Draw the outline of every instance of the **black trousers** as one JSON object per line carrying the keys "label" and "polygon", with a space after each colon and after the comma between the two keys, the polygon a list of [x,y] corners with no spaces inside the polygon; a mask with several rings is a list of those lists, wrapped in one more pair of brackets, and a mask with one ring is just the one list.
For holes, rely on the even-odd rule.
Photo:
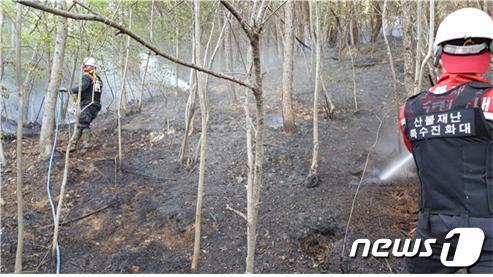
{"label": "black trousers", "polygon": [[[452,267],[447,267],[442,264],[440,260],[440,254],[443,246],[437,243],[432,245],[432,256],[428,257],[417,257],[419,256],[408,258],[406,260],[406,269],[408,273],[423,274],[428,274],[432,273],[439,274],[446,274],[458,272],[457,271],[462,268]],[[493,251],[487,251],[483,250],[477,262],[471,266],[467,268],[467,272],[477,274],[493,274]],[[450,252],[455,252],[455,249],[450,249]]]}
{"label": "black trousers", "polygon": [[96,104],[94,103],[88,106],[85,104],[81,103],[81,111],[79,119],[79,127],[81,130],[84,129],[89,129],[90,127],[91,122],[96,118],[101,108],[100,109],[100,104]]}

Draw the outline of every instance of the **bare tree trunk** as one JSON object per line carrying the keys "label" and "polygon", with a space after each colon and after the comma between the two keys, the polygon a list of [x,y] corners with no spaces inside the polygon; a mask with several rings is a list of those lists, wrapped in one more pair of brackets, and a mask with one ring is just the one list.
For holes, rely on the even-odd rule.
{"label": "bare tree trunk", "polygon": [[4,44],[3,40],[4,34],[3,30],[4,22],[4,14],[3,7],[4,6],[0,5],[0,80],[4,79],[3,78],[4,73],[4,69],[3,48]]}
{"label": "bare tree trunk", "polygon": [[24,95],[21,80],[22,76],[21,59],[21,37],[22,15],[22,5],[16,3],[16,17],[15,28],[16,32],[15,47],[15,56],[16,78],[17,87],[19,94],[18,114],[17,131],[17,145],[16,150],[17,156],[16,161],[17,165],[16,186],[18,233],[15,265],[15,273],[22,273],[22,260],[24,240],[23,202],[23,163],[22,144],[23,132],[22,134],[23,125]]}
{"label": "bare tree trunk", "polygon": [[[195,70],[190,70],[189,89],[189,94],[185,109],[185,130],[181,145],[179,156],[179,160],[182,164],[187,165],[191,162],[189,155],[188,135],[189,136],[193,133],[193,125],[195,110],[195,103],[197,92],[197,75]],[[192,62],[197,64],[196,57],[196,47],[195,38],[193,35],[192,39],[193,43],[192,48]]]}
{"label": "bare tree trunk", "polygon": [[381,10],[380,1],[370,1],[370,4],[372,12],[372,21],[371,30],[372,28],[371,36],[371,40],[372,42],[376,42],[382,26],[382,14]]}
{"label": "bare tree trunk", "polygon": [[[127,75],[128,64],[130,45],[130,37],[127,37],[126,48],[125,60],[122,75],[119,98],[120,100],[117,111],[118,129],[118,161],[119,168],[121,168],[122,162],[122,146],[121,125],[121,110],[125,110],[127,100],[127,96],[125,92],[126,90],[125,86]],[[129,8],[129,29],[131,29],[132,23],[132,5]]]}
{"label": "bare tree trunk", "polygon": [[407,96],[411,96],[414,91],[414,71],[413,73],[414,65],[413,49],[414,41],[414,37],[412,32],[413,28],[412,20],[413,2],[411,1],[402,1],[401,8],[401,15],[403,31],[403,42],[404,50],[403,48],[404,64],[404,84]]}
{"label": "bare tree trunk", "polygon": [[[316,38],[315,47],[316,62],[315,69],[315,85],[313,103],[313,139],[312,160],[310,168],[309,179],[304,185],[310,187],[315,187],[318,183],[318,173],[319,175],[318,167],[319,145],[318,120],[318,102],[320,87],[320,62],[321,58],[320,51],[321,53],[320,28],[320,2],[316,0],[315,5],[315,29],[317,40]],[[312,4],[310,1],[310,7]]]}
{"label": "bare tree trunk", "polygon": [[[204,85],[204,73],[197,73],[197,90],[199,95],[199,99],[201,111],[201,126],[200,149],[199,176],[197,199],[195,218],[195,225],[194,248],[191,268],[192,272],[197,272],[200,250],[201,228],[201,212],[203,199],[205,176],[206,141],[207,127],[207,119],[208,115],[206,103],[206,91]],[[202,54],[200,40],[201,31],[200,12],[200,0],[194,0],[194,29],[196,58],[196,62],[201,65],[203,64],[202,59]]]}
{"label": "bare tree trunk", "polygon": [[[309,28],[310,32],[309,33],[310,37],[311,45],[315,45],[316,43],[316,38],[318,38],[319,34],[315,34],[315,26],[312,6],[307,0],[308,8]],[[310,56],[310,67],[309,74],[312,75],[315,70],[315,54],[314,56],[313,53]],[[303,54],[304,56],[304,52],[303,50]]]}
{"label": "bare tree trunk", "polygon": [[[415,59],[414,80],[414,87],[415,89],[417,87],[419,78],[420,71],[421,51],[422,45],[421,41],[422,17],[422,2],[420,1],[416,1],[417,8],[416,25],[416,48]],[[417,90],[413,89],[413,94],[416,92],[416,91]]]}
{"label": "bare tree trunk", "polygon": [[[232,33],[231,35],[232,30],[231,28],[227,28],[225,32],[224,45],[224,59],[225,63],[226,71],[231,72],[233,71],[233,66],[232,45]],[[228,84],[231,95],[232,102],[236,102],[237,101],[235,85],[231,83],[229,84]],[[224,18],[225,22],[229,21],[229,17],[226,11],[225,12]]]}
{"label": "bare tree trunk", "polygon": [[353,1],[351,1],[348,5],[350,12],[349,30],[350,34],[351,45],[354,46],[359,43],[359,31],[355,14],[356,6],[355,6],[357,2]]}
{"label": "bare tree trunk", "polygon": [[333,102],[325,85],[324,79],[322,77],[321,79],[322,90],[324,93],[324,95],[323,95],[326,102],[326,108],[328,112],[328,115],[331,119],[336,109],[336,108]]}
{"label": "bare tree trunk", "polygon": [[[146,61],[145,69],[144,70],[144,74],[142,78],[142,82],[140,92],[138,103],[138,110],[140,111],[142,110],[143,100],[143,96],[145,84],[146,77],[148,69],[150,59],[152,54],[150,50],[149,52]],[[154,0],[152,0],[151,3],[151,13],[149,30],[150,32],[149,39],[152,44],[153,40],[153,28],[154,8]]]}
{"label": "bare tree trunk", "polygon": [[282,43],[284,40],[283,35],[283,31],[282,33],[280,24],[277,20],[275,23],[276,27],[275,25],[276,41],[277,50],[278,56],[278,58],[281,62],[283,59],[283,48]]}
{"label": "bare tree trunk", "polygon": [[[256,122],[255,145],[254,175],[253,186],[251,193],[252,199],[246,199],[250,204],[248,208],[247,221],[247,246],[246,273],[254,273],[254,260],[256,245],[256,230],[258,214],[258,208],[260,201],[260,194],[262,183],[264,152],[264,133],[265,129],[264,114],[264,100],[262,84],[262,74],[260,48],[260,32],[256,25],[256,22],[261,22],[266,6],[266,1],[262,1],[255,21],[251,19],[251,29],[249,37],[253,69],[253,77],[255,89],[252,91],[255,97],[256,109]],[[252,13],[252,19],[254,18]]]}
{"label": "bare tree trunk", "polygon": [[[57,20],[55,43],[50,79],[47,89],[47,94],[45,98],[45,103],[40,134],[40,156],[44,159],[48,157],[51,153],[55,115],[58,92],[62,76],[62,71],[64,59],[66,41],[68,30],[67,32],[66,18],[60,17]],[[60,9],[64,9],[65,4],[63,0],[57,3]]]}
{"label": "bare tree trunk", "polygon": [[[78,58],[80,54],[81,45],[79,44],[77,47],[72,67],[72,71],[70,81],[68,88],[74,87],[73,86],[74,80],[78,65]],[[63,104],[63,109],[61,117],[61,122],[65,122],[66,120],[66,116],[67,114],[70,101],[70,97],[66,97],[66,99]],[[111,88],[111,87],[108,82],[108,86]],[[106,72],[105,75],[106,77]]]}
{"label": "bare tree trunk", "polygon": [[347,47],[348,50],[351,62],[353,86],[353,98],[355,110],[356,113],[358,110],[357,89],[356,86],[356,76],[353,52],[356,48],[354,46],[353,48]]}
{"label": "bare tree trunk", "polygon": [[[4,14],[3,7],[4,6],[0,5],[0,83],[3,79],[4,71],[4,59],[3,55],[4,39],[4,35],[5,35],[3,31],[4,21]],[[1,129],[2,124],[1,120],[3,116],[4,112],[6,117],[6,106],[2,91],[3,87],[0,85],[0,102],[2,107],[0,107],[0,132],[2,128]],[[3,160],[3,145],[1,132],[0,134],[0,154]],[[1,175],[0,177],[0,184],[1,182]],[[4,109],[1,108],[3,107]]]}
{"label": "bare tree trunk", "polygon": [[[3,135],[2,128],[0,128],[0,173],[2,168],[2,167],[5,163],[5,157],[3,147]],[[0,174],[0,184],[2,184],[2,174]]]}
{"label": "bare tree trunk", "polygon": [[393,92],[395,104],[398,105],[398,101],[397,80],[394,65],[391,49],[388,41],[386,33],[388,26],[388,21],[386,17],[387,7],[387,0],[384,1],[382,17],[383,23],[383,35],[386,47],[387,53],[389,59],[389,63],[391,71],[393,83]]}
{"label": "bare tree trunk", "polygon": [[308,1],[302,1],[301,6],[301,10],[303,21],[303,26],[305,42],[306,42],[310,39],[311,39],[310,33],[314,32],[311,28],[314,26],[311,24],[313,20],[311,15]]}
{"label": "bare tree trunk", "polygon": [[16,21],[16,39],[15,58],[16,84],[19,98],[18,107],[17,132],[16,135],[17,140],[16,149],[16,153],[17,157],[16,161],[17,165],[16,172],[16,186],[17,206],[18,228],[18,236],[15,266],[15,273],[20,273],[22,270],[22,259],[24,235],[23,206],[24,203],[23,198],[23,156],[22,152],[23,134],[23,127],[24,117],[22,112],[25,105],[25,97],[31,82],[32,73],[39,62],[38,56],[39,44],[36,45],[32,52],[31,61],[36,64],[29,68],[25,77],[24,82],[22,82],[21,49],[21,28],[22,12],[20,6],[17,6]]}
{"label": "bare tree trunk", "polygon": [[143,102],[143,96],[145,87],[145,83],[149,64],[152,53],[150,52],[149,52],[146,59],[146,63],[144,69],[144,73],[142,79],[141,87],[140,89],[138,101],[137,106],[137,110],[140,111],[142,110]]}
{"label": "bare tree trunk", "polygon": [[429,31],[428,46],[428,50],[427,54],[422,62],[420,69],[420,71],[418,77],[418,81],[417,85],[415,89],[415,94],[421,91],[422,80],[424,72],[424,68],[426,65],[429,59],[431,58],[433,50],[434,31],[435,19],[434,21],[435,15],[435,4],[434,0],[430,0],[429,13]]}
{"label": "bare tree trunk", "polygon": [[[180,151],[179,158],[182,164],[189,165],[195,162],[199,154],[199,150],[201,146],[200,141],[199,142],[195,157],[190,157],[188,146],[188,136],[191,136],[194,132],[195,106],[195,102],[198,91],[197,74],[199,73],[195,70],[192,70],[190,76],[190,87],[191,87],[189,96],[185,110],[185,132]],[[214,23],[212,24],[210,34],[203,54],[204,58],[203,66],[210,69],[212,66],[213,61],[221,45],[226,27],[226,21],[223,25],[217,44],[210,58],[209,63],[205,62],[209,54],[208,54],[214,31]],[[192,39],[193,41],[193,57],[194,63],[199,64],[196,56],[199,52],[194,49],[200,44],[200,37],[196,39],[195,34]],[[208,84],[208,78],[204,78],[202,85],[206,91]]]}
{"label": "bare tree trunk", "polygon": [[295,117],[293,109],[292,97],[293,91],[293,66],[294,44],[294,30],[293,26],[294,16],[294,0],[287,0],[287,3],[285,7],[285,14],[284,35],[284,54],[283,69],[282,92],[282,111],[284,130],[289,133],[293,133],[296,129],[295,122]]}
{"label": "bare tree trunk", "polygon": [[[220,0],[224,7],[236,18],[244,32],[247,35],[249,43],[248,65],[244,65],[250,74],[250,67],[253,73],[252,80],[254,84],[251,89],[256,101],[256,114],[255,151],[255,158],[253,163],[250,162],[253,155],[249,146],[251,145],[248,138],[248,127],[247,130],[247,151],[249,170],[249,175],[247,191],[247,244],[246,273],[250,274],[254,272],[254,263],[256,239],[256,228],[258,213],[258,209],[262,180],[264,148],[264,131],[265,127],[264,118],[264,102],[262,86],[262,77],[260,47],[260,35],[263,28],[263,24],[256,25],[262,21],[267,6],[266,1],[262,1],[257,11],[258,2],[254,2],[249,26],[232,5],[228,1]],[[247,122],[249,117],[247,113]]]}
{"label": "bare tree trunk", "polygon": [[[178,15],[178,9],[175,8],[175,19],[176,17],[175,24],[175,56],[178,57],[179,57],[179,34]],[[177,96],[177,94],[179,87],[179,69],[178,64],[175,64],[175,96]],[[175,1],[175,3],[178,3],[178,1]]]}
{"label": "bare tree trunk", "polygon": [[[390,46],[388,41],[386,32],[388,28],[388,21],[386,13],[387,13],[387,1],[389,0],[384,0],[382,16],[383,24],[383,35],[385,43],[391,71],[392,79],[393,97],[393,101],[395,106],[396,118],[398,118],[400,113],[400,107],[399,94],[397,88],[397,79],[394,64],[393,58]],[[412,72],[405,72],[405,82],[410,82],[409,77],[412,81]],[[398,150],[401,151],[402,143],[399,135],[398,134],[397,139]],[[413,57],[408,54],[404,54],[404,60],[408,57]],[[410,65],[405,66],[405,70],[411,70]],[[403,41],[405,45],[410,44],[410,42]],[[411,52],[411,49],[405,50],[406,51]],[[410,84],[405,83],[406,86]],[[405,30],[406,33],[409,30]]]}
{"label": "bare tree trunk", "polygon": [[[343,52],[346,47],[347,49],[348,43],[348,37],[350,32],[349,28],[349,25],[348,20],[349,22],[348,14],[341,14],[340,17],[340,23],[338,26],[337,30],[338,34],[338,38],[336,48],[337,48],[339,57],[342,57]],[[344,2],[336,2],[336,3],[338,10],[342,10],[340,9],[346,10],[348,4]]]}
{"label": "bare tree trunk", "polygon": [[[130,37],[127,37],[125,54],[125,58],[123,67],[121,91],[121,97],[120,102],[121,106],[120,109],[122,109],[125,113],[127,109],[127,104],[128,98],[127,93],[127,89],[125,86],[126,79],[128,66],[129,53],[130,49]],[[128,29],[131,30],[132,26],[132,6],[129,6],[129,23]],[[121,160],[121,155],[120,158]]]}
{"label": "bare tree trunk", "polygon": [[[79,85],[76,103],[76,115],[73,133],[71,134],[65,150],[65,160],[63,172],[63,176],[62,183],[60,187],[60,192],[58,197],[58,201],[55,215],[54,224],[52,246],[51,251],[53,256],[54,256],[58,242],[59,226],[60,219],[61,215],[61,210],[65,194],[65,189],[68,179],[68,175],[70,164],[70,150],[75,142],[77,137],[79,125],[77,124],[79,121],[81,110],[80,104],[81,100],[81,92],[83,86]],[[84,31],[83,28],[83,24],[79,24],[79,44],[82,44]],[[79,83],[80,85],[82,82],[83,72],[80,72]],[[94,102],[92,102],[87,105],[83,108],[86,108]],[[82,58],[79,57],[81,61]],[[80,52],[77,54],[81,54]]]}
{"label": "bare tree trunk", "polygon": [[[1,179],[2,174],[1,173],[1,167],[4,163],[5,165],[5,157],[3,147],[3,131],[2,133],[3,128],[1,128],[1,114],[0,116],[0,185],[2,184]],[[1,82],[1,78],[0,80]]]}
{"label": "bare tree trunk", "polygon": [[[70,150],[75,142],[77,136],[78,130],[78,124],[76,123],[74,127],[74,130],[72,134],[66,147],[65,158],[65,162],[64,166],[63,177],[61,186],[57,205],[56,214],[54,221],[54,228],[52,246],[52,256],[54,256],[58,239],[61,210],[65,194],[65,189],[68,178],[69,167],[70,163]],[[76,122],[80,121],[79,120],[80,112],[81,86],[79,86],[78,98],[76,103],[77,107],[76,118]],[[79,84],[82,82],[82,77],[83,73],[82,72]]]}
{"label": "bare tree trunk", "polygon": [[258,213],[258,208],[260,197],[260,191],[262,183],[263,164],[264,156],[264,114],[264,99],[262,87],[262,81],[261,70],[259,37],[257,34],[251,41],[252,54],[253,60],[253,67],[255,82],[257,88],[254,93],[256,101],[256,114],[257,118],[255,140],[255,151],[254,178],[251,204],[248,213],[247,239],[248,241],[247,250],[247,256],[246,273],[254,273],[254,260],[256,240],[256,229]]}

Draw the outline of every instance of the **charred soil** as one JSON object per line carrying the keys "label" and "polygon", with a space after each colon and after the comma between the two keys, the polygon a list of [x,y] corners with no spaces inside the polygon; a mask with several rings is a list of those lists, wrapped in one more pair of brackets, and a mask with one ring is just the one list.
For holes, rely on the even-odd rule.
{"label": "charred soil", "polygon": [[[376,273],[401,272],[403,259],[348,258],[351,245],[356,238],[403,238],[411,236],[416,223],[418,186],[415,178],[384,184],[364,180],[357,196],[344,253],[342,249],[345,230],[357,184],[361,177],[366,158],[370,154],[366,175],[368,180],[398,152],[395,107],[392,101],[389,68],[383,53],[372,52],[359,55],[355,62],[366,66],[356,67],[357,94],[361,110],[354,112],[352,105],[352,83],[351,62],[335,60],[329,53],[324,61],[324,79],[338,109],[332,118],[322,117],[320,124],[320,173],[318,187],[304,188],[303,182],[308,173],[311,158],[313,85],[306,73],[304,61],[298,61],[295,70],[297,129],[294,134],[283,133],[279,106],[279,67],[265,68],[266,116],[266,150],[259,216],[256,261],[256,273]],[[190,273],[198,169],[196,165],[184,166],[177,161],[184,130],[184,110],[186,94],[151,99],[145,103],[144,111],[125,116],[123,120],[123,161],[121,170],[117,169],[117,135],[114,114],[102,113],[94,123],[92,145],[88,150],[71,153],[69,177],[62,215],[60,237],[63,273]],[[210,113],[207,150],[206,185],[203,211],[201,273],[242,273],[245,267],[246,247],[246,221],[228,208],[246,212],[246,148],[243,110],[240,104],[230,104],[226,83],[211,79],[209,90]],[[24,268],[26,272],[54,272],[54,261],[49,250],[53,232],[51,214],[45,188],[48,162],[38,159],[38,137],[24,139],[24,174],[25,226]],[[15,139],[5,143],[8,164],[2,171],[2,198],[5,203],[1,208],[1,272],[13,272],[17,237],[15,190]],[[52,180],[52,190],[55,200],[61,183],[68,129],[64,127],[60,135]],[[190,138],[191,157],[195,155],[200,127],[197,113],[196,131]],[[381,119],[383,122],[376,148],[372,148]]]}

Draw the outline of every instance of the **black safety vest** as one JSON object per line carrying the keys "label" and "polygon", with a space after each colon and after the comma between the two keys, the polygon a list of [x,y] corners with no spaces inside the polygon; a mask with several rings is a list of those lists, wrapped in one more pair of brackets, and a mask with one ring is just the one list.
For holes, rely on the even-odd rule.
{"label": "black safety vest", "polygon": [[420,204],[420,211],[426,214],[436,214],[484,218],[491,218],[493,214],[493,130],[485,119],[481,106],[483,96],[492,86],[488,84],[476,82],[462,84],[443,94],[435,94],[425,91],[408,99],[405,106],[405,124],[404,131],[413,147],[413,154],[421,183]]}
{"label": "black safety vest", "polygon": [[[101,97],[103,84],[100,78],[97,74],[91,75],[89,73],[85,73],[83,77],[87,79],[82,81],[90,82],[88,87],[87,85],[87,89],[81,92],[81,107],[84,107],[90,103],[94,106],[97,106],[100,110],[101,108]],[[94,97],[93,95],[94,92]]]}

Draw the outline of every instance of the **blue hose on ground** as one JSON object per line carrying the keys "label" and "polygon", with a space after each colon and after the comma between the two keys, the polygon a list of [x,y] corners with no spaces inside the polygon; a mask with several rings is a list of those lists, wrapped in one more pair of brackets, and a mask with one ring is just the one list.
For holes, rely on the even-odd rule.
{"label": "blue hose on ground", "polygon": [[[46,188],[49,201],[51,208],[52,215],[53,221],[55,221],[56,213],[50,190],[51,176],[52,167],[54,160],[55,151],[57,143],[59,123],[60,117],[62,113],[63,105],[60,105],[60,110],[58,113],[55,108],[56,117],[55,122],[55,129],[53,145],[49,162],[47,178],[47,184]],[[61,260],[60,247],[57,241],[56,248],[56,273],[59,274],[61,266]],[[63,96],[62,92],[58,94],[61,97],[60,102],[63,103]]]}

